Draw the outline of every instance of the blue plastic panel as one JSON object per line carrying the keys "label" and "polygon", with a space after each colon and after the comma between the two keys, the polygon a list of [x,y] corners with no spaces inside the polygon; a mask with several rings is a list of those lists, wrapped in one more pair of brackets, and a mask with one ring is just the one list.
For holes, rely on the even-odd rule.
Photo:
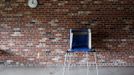
{"label": "blue plastic panel", "polygon": [[73,35],[72,42],[72,47],[71,51],[74,52],[88,52],[92,50],[88,48],[88,39],[89,39],[88,35],[89,37],[88,33],[88,29],[84,29],[82,30],[72,30]]}

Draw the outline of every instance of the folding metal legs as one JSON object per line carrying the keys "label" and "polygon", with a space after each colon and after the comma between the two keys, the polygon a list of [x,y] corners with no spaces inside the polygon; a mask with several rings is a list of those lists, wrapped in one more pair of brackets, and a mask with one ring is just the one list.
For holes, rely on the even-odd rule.
{"label": "folding metal legs", "polygon": [[[70,69],[70,61],[71,61],[71,56],[68,56],[68,53],[65,54],[65,56],[64,55],[63,74],[62,75],[65,75],[65,72],[66,72],[66,66],[68,71],[67,71],[68,73],[67,74],[70,75],[69,70]],[[98,64],[97,64],[97,53],[96,52],[94,52],[94,58],[95,58],[95,69],[96,69],[96,75],[99,75]],[[86,75],[89,75],[89,55],[88,52],[86,53],[86,59],[87,59],[87,62],[86,62],[86,68],[87,68]],[[69,63],[67,63],[67,58],[68,58]],[[70,55],[70,54],[69,54]]]}
{"label": "folding metal legs", "polygon": [[[66,69],[67,67],[67,75],[71,74],[69,73],[70,65],[71,60],[72,60],[70,56],[69,56],[67,52],[64,57],[64,61],[63,70],[63,75],[65,75]],[[70,62],[68,63],[67,64],[67,60]],[[68,58],[68,59],[67,59],[67,58]]]}

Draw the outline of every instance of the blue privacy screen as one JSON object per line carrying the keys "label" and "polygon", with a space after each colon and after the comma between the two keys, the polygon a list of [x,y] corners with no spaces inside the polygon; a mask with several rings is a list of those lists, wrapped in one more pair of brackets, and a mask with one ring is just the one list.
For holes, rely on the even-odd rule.
{"label": "blue privacy screen", "polygon": [[83,29],[79,30],[72,30],[73,35],[72,38],[72,46],[71,51],[76,52],[88,52],[92,49],[89,49],[88,44],[89,44],[89,40],[88,29]]}

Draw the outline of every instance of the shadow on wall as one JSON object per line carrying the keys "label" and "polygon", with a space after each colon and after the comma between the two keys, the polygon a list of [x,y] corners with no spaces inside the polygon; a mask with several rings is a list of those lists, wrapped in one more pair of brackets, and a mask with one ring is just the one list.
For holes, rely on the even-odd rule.
{"label": "shadow on wall", "polygon": [[24,64],[28,64],[27,58],[19,55],[14,54],[16,53],[10,52],[9,51],[11,50],[7,51],[0,49],[0,65],[16,65],[18,61],[19,64],[18,65],[23,63]]}
{"label": "shadow on wall", "polygon": [[103,40],[109,38],[110,37],[110,33],[103,31],[99,31],[95,32],[97,31],[93,32],[92,30],[92,39],[93,47],[96,47],[94,48],[99,49],[100,52],[100,50],[105,51],[109,50],[109,49],[106,44]]}
{"label": "shadow on wall", "polygon": [[4,50],[0,49],[0,56],[3,55],[11,55],[13,54],[9,52]]}

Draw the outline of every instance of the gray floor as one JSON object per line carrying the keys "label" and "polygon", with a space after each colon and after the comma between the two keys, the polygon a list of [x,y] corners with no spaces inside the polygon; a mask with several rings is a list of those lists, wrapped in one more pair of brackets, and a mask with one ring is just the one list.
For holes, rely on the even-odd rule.
{"label": "gray floor", "polygon": [[[49,68],[51,67],[43,68],[12,68],[0,67],[0,75],[63,75],[62,72],[63,74],[63,70],[64,69],[55,67],[51,68],[53,67]],[[99,75],[134,75],[134,67],[102,67],[100,68],[99,69]],[[86,75],[87,70],[85,69],[87,68],[78,67],[76,68],[72,68],[70,69],[65,71],[65,75]],[[96,71],[95,68],[91,67],[90,69],[89,67],[88,75],[96,75]]]}

